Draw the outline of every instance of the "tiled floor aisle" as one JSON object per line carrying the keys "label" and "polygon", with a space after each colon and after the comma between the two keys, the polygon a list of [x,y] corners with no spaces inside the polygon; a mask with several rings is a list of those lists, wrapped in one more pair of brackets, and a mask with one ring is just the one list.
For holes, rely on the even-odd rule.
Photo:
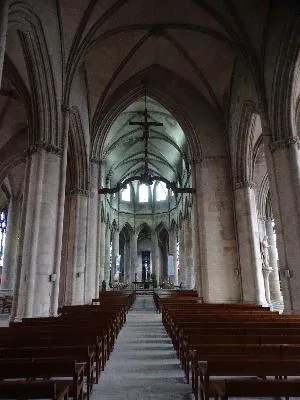
{"label": "tiled floor aisle", "polygon": [[100,378],[99,384],[94,386],[92,400],[189,400],[194,398],[191,392],[191,386],[185,383],[184,376],[171,343],[163,327],[160,314],[155,313],[153,305],[152,296],[138,296],[132,309],[127,316],[127,321],[119,335],[113,352]]}

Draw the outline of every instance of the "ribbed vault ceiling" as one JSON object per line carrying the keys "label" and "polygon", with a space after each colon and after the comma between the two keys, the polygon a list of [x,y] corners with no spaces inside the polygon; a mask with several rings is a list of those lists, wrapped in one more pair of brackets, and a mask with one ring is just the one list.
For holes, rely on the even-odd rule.
{"label": "ribbed vault ceiling", "polygon": [[[144,122],[144,117],[145,103],[144,98],[140,98],[123,111],[114,122],[107,136],[105,144],[105,158],[108,175],[113,186],[122,181],[133,176],[142,174],[144,172],[145,160],[145,142],[143,138],[143,126],[134,125],[130,125],[130,122]],[[164,124],[161,126],[150,126],[149,131],[148,151],[149,171],[152,175],[158,175],[170,181],[181,181],[182,167],[182,160],[187,160],[187,152],[185,136],[180,126],[171,114],[157,102],[147,96],[146,101],[147,113],[149,123],[158,122]]]}

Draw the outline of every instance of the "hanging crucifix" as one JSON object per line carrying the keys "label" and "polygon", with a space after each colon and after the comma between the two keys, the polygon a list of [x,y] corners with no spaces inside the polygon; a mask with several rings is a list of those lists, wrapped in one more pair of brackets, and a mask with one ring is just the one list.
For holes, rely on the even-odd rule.
{"label": "hanging crucifix", "polygon": [[143,127],[143,135],[142,139],[144,140],[145,144],[145,169],[144,173],[145,177],[149,177],[148,170],[148,144],[150,127],[153,126],[163,126],[163,123],[148,120],[150,117],[147,110],[146,103],[146,84],[145,86],[145,100],[144,98],[145,104],[145,108],[143,113],[144,117],[144,121],[133,122],[129,122],[129,125],[137,125]]}

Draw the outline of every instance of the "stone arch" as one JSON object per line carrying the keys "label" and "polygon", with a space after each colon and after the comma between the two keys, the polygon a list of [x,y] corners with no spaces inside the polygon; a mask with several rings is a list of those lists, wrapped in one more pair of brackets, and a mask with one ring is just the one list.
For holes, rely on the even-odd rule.
{"label": "stone arch", "polygon": [[257,206],[258,216],[261,218],[266,218],[267,206],[267,202],[270,201],[269,183],[267,174],[265,174],[260,186],[258,189],[257,200]]}
{"label": "stone arch", "polygon": [[[158,102],[168,110],[174,117],[180,125],[186,136],[189,149],[191,154],[191,158],[202,158],[202,151],[199,136],[194,130],[193,125],[197,125],[196,121],[199,119],[199,111],[192,113],[194,101],[203,109],[202,119],[207,119],[205,123],[213,125],[215,131],[220,132],[220,125],[213,118],[213,112],[206,100],[188,83],[180,77],[176,75],[171,71],[159,65],[154,65],[140,72],[119,87],[110,97],[102,108],[94,118],[92,126],[92,153],[94,158],[102,158],[105,154],[103,147],[106,135],[115,118],[127,107],[136,100],[144,95],[144,81],[148,80],[147,92],[149,96]],[[190,95],[185,100],[187,104],[182,105],[182,91]],[[177,87],[173,83],[177,82]]]}
{"label": "stone arch", "polygon": [[246,101],[243,105],[241,118],[239,123],[238,132],[238,137],[235,150],[236,155],[234,176],[235,184],[238,184],[248,182],[252,180],[253,172],[253,138],[254,134],[255,126],[258,116],[259,115],[255,113],[256,109],[254,102]]}
{"label": "stone arch", "polygon": [[56,148],[61,148],[61,128],[58,95],[55,86],[54,74],[43,27],[40,19],[25,1],[13,1],[9,8],[8,25],[21,31],[21,41],[25,55],[25,60],[27,65],[29,80],[31,88],[32,126],[29,135],[29,143],[34,144],[39,143]]}
{"label": "stone arch", "polygon": [[270,119],[273,141],[285,141],[297,136],[296,127],[296,110],[300,89],[300,56],[299,39],[300,21],[299,6],[294,9],[293,15],[286,27],[278,55],[278,61],[276,67],[273,86],[272,99],[270,107],[271,112]]}
{"label": "stone arch", "polygon": [[70,113],[69,145],[68,152],[68,187],[69,192],[76,191],[84,194],[88,194],[88,189],[89,171],[87,157],[86,147],[84,139],[82,122],[78,110],[72,106]]}
{"label": "stone arch", "polygon": [[135,230],[137,237],[138,237],[140,233],[144,230],[151,232],[151,227],[145,222],[142,223],[138,226],[137,226]]}

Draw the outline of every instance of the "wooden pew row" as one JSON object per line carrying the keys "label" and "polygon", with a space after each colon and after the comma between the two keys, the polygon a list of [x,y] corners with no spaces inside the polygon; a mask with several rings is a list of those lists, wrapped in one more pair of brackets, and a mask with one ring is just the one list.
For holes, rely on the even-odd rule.
{"label": "wooden pew row", "polygon": [[210,383],[210,391],[215,400],[221,399],[226,400],[230,397],[273,397],[277,398],[282,397],[300,397],[300,380],[278,380],[242,379],[236,380],[230,379],[226,379],[224,380],[216,381]]}
{"label": "wooden pew row", "polygon": [[[21,323],[11,324],[10,328],[0,328],[0,363],[11,365],[11,375],[19,375],[31,373],[30,379],[40,378],[36,372],[36,367],[38,363],[43,378],[58,374],[62,364],[76,360],[83,361],[83,373],[87,378],[87,398],[89,398],[92,388],[95,375],[97,380],[113,346],[115,338],[126,320],[126,312],[129,304],[125,296],[120,296],[117,301],[108,299],[100,306],[82,306],[69,309],[59,317],[51,318],[38,318],[26,319]],[[104,354],[105,347],[103,339],[107,330],[113,332],[113,339],[109,341]],[[9,370],[5,371],[5,379],[9,378]],[[71,339],[70,332],[76,332],[76,336]],[[62,376],[69,376],[66,370]],[[83,397],[83,377],[82,379],[82,399]],[[32,347],[26,349],[23,345]],[[55,370],[56,363],[60,364]],[[83,345],[78,347],[78,342]]]}
{"label": "wooden pew row", "polygon": [[20,347],[16,346],[10,347],[0,347],[0,362],[5,362],[5,360],[16,359],[55,359],[73,362],[75,358],[77,362],[82,362],[85,366],[85,370],[84,375],[86,376],[87,394],[87,398],[89,398],[92,391],[94,380],[98,382],[96,358],[96,353],[94,349],[90,348],[90,346],[80,346],[76,345],[72,346],[62,346],[40,347],[36,346],[28,347]]}
{"label": "wooden pew row", "polygon": [[185,365],[188,358],[189,351],[195,346],[203,344],[224,343],[248,343],[250,344],[255,343],[260,345],[267,344],[300,344],[300,329],[292,329],[291,332],[287,330],[283,332],[279,329],[269,330],[257,328],[249,331],[245,329],[238,333],[234,331],[227,330],[227,334],[217,334],[212,330],[207,333],[198,332],[194,333],[189,332],[180,338],[179,345],[177,352],[182,365]]}
{"label": "wooden pew row", "polygon": [[220,321],[222,322],[214,321],[203,321],[202,323],[196,322],[179,321],[173,325],[171,330],[167,332],[171,339],[174,347],[177,352],[179,351],[180,341],[180,331],[183,329],[187,329],[198,328],[200,332],[199,326],[201,326],[205,329],[213,330],[221,327],[223,329],[233,329],[238,328],[251,329],[262,328],[266,329],[268,328],[272,329],[272,327],[280,329],[284,332],[285,329],[293,328],[294,329],[300,329],[300,321],[298,320],[293,322],[290,320],[289,322],[270,320],[257,320],[253,321],[249,320],[245,321],[236,319],[238,320],[232,321]]}
{"label": "wooden pew row", "polygon": [[[81,345],[88,346],[95,351],[96,373],[96,381],[98,381],[101,369],[102,371],[110,355],[111,348],[107,346],[106,332],[96,326],[95,327],[87,325],[79,328],[73,324],[60,326],[53,328],[47,326],[43,327],[38,326],[36,327],[32,326],[21,328],[0,328],[0,347],[22,347],[69,346],[76,346]],[[70,332],[76,332],[75,336],[70,335]]]}
{"label": "wooden pew row", "polygon": [[72,381],[69,382],[65,380],[56,381],[54,380],[30,381],[15,380],[11,381],[0,381],[0,399],[18,399],[22,398],[39,399],[64,400],[68,400],[69,396],[69,391]]}
{"label": "wooden pew row", "polygon": [[273,358],[282,360],[291,359],[300,360],[300,344],[287,344],[283,345],[279,343],[277,344],[263,344],[255,343],[255,337],[252,342],[242,341],[239,343],[234,341],[234,340],[226,342],[197,344],[191,347],[189,351],[189,354],[185,361],[187,363],[183,366],[187,382],[189,384],[190,366],[191,362],[192,382],[194,381],[194,373],[193,368],[198,360],[206,361],[211,359],[216,360],[226,358],[241,358],[248,359],[252,358],[261,359],[269,359]]}
{"label": "wooden pew row", "polygon": [[23,359],[13,358],[4,360],[0,359],[0,380],[4,382],[3,380],[18,380],[22,379],[31,380],[55,378],[60,378],[61,382],[65,380],[65,384],[69,386],[69,395],[76,400],[83,400],[84,396],[83,383],[84,385],[84,363],[75,363],[77,362],[62,359],[52,358],[30,359]]}
{"label": "wooden pew row", "polygon": [[[268,318],[264,315],[257,318],[257,316],[253,318],[253,313],[249,313],[246,318],[242,317],[242,323],[246,323],[250,322],[250,327],[252,324],[253,330],[259,320],[259,325],[264,327],[262,329],[272,329],[271,326],[274,326],[274,320],[280,320],[280,323],[276,322],[277,330],[284,328],[288,326],[296,327],[299,321],[299,317],[292,316],[285,318],[287,317],[282,318],[282,316],[276,316],[275,319],[273,313],[272,318]],[[181,323],[184,327],[186,322],[188,324],[191,318],[198,318],[197,312],[194,311],[198,308],[196,305],[191,305],[184,303],[184,310],[181,314]],[[230,309],[228,313],[227,309],[228,314],[232,314],[232,315],[228,317],[227,314],[225,319],[223,316],[216,319],[223,321],[221,323],[224,328],[216,328],[219,329],[224,329],[225,327],[234,326],[233,324],[236,324],[235,327],[237,330],[240,326],[241,320],[237,315],[234,316]],[[295,350],[290,346],[284,347],[287,348],[293,353],[288,356],[285,352],[285,357],[295,357],[299,358],[298,347],[295,356]],[[203,320],[210,320],[205,314],[204,317],[199,319],[200,321],[197,320],[197,323],[204,329],[208,330],[207,327],[203,328],[203,324]],[[270,334],[272,342],[277,341],[281,344],[282,336],[284,335],[280,335],[276,340],[276,335]],[[295,335],[287,339],[286,337],[285,342],[292,339],[292,342],[298,342],[297,333],[299,332],[294,331]],[[226,352],[229,350],[224,350],[225,354],[221,355],[220,354],[212,355],[208,356],[213,357],[221,358],[226,357]],[[178,318],[176,320],[177,315],[174,317],[175,321],[174,325],[178,328],[176,324],[178,325]],[[210,324],[210,330],[214,328],[210,321],[207,323]],[[219,321],[215,323],[215,326],[221,326]],[[163,310],[167,309],[169,311],[167,303],[163,309]],[[216,313],[208,309],[205,309],[213,314]],[[257,349],[259,355],[261,350],[262,349]],[[249,349],[241,351],[249,352]],[[270,350],[270,345],[268,349],[267,354]],[[272,352],[273,348],[271,352],[273,358],[274,356]],[[280,357],[284,357],[282,353]],[[179,308],[179,315],[180,313],[180,306]],[[186,311],[190,306],[190,309]],[[206,326],[207,321],[204,324]],[[222,337],[222,334],[218,335]],[[177,309],[174,307],[173,310]],[[182,319],[182,314],[184,316]],[[293,327],[289,329],[294,329]],[[283,347],[278,347],[281,349]],[[235,357],[240,357],[239,355]],[[172,306],[169,307],[172,309]],[[240,356],[243,357],[243,354]],[[249,355],[246,356],[249,358]],[[215,318],[215,314],[213,317]],[[261,344],[257,346],[261,346]],[[267,323],[264,322],[267,321]],[[266,340],[266,338],[263,339]],[[177,308],[178,311],[178,306]],[[200,310],[199,313],[200,315]],[[172,316],[171,319],[172,321]],[[186,328],[181,328],[184,329]],[[247,344],[247,339],[246,342]],[[226,344],[225,347],[226,349]],[[251,350],[250,353],[251,355]],[[203,352],[202,355],[203,357]],[[246,363],[246,358],[245,361]],[[224,323],[225,320],[225,324]]]}
{"label": "wooden pew row", "polygon": [[[289,377],[300,377],[300,360],[265,359],[259,358],[255,359],[247,358],[243,359],[235,358],[224,358],[224,359],[201,361],[203,360],[198,360],[195,369],[196,372],[193,390],[196,400],[198,400],[199,396],[204,400],[209,400],[209,397],[214,395],[214,389],[216,382],[219,382],[218,377],[222,377],[222,380],[227,379],[231,380],[238,377],[246,378],[247,377],[268,377],[268,379],[276,377],[288,377],[287,381],[289,381]],[[284,392],[283,396],[289,395]]]}
{"label": "wooden pew row", "polygon": [[169,290],[165,289],[163,290],[155,290],[153,294],[153,298],[156,309],[159,312],[161,312],[161,306],[162,300],[166,301],[170,300],[171,302],[173,298],[178,299],[179,297],[183,298],[190,297],[196,298],[202,303],[203,299],[198,297],[198,295],[197,291],[193,290]]}

